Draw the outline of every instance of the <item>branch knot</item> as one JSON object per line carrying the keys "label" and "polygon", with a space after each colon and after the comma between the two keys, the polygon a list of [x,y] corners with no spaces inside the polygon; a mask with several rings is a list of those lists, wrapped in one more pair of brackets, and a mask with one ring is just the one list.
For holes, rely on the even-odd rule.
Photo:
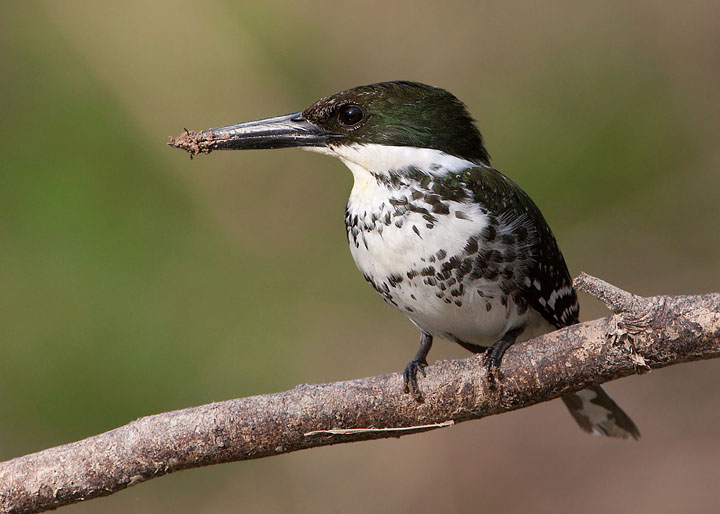
{"label": "branch knot", "polygon": [[650,329],[650,322],[655,318],[656,312],[664,306],[664,302],[655,303],[649,299],[627,292],[600,279],[582,272],[574,281],[574,286],[579,290],[587,293],[601,300],[613,313],[608,320],[607,338],[613,344],[623,346],[631,361],[637,374],[644,374],[650,371],[650,367],[644,358],[638,351],[635,341],[638,336],[645,334],[654,339],[654,335]]}

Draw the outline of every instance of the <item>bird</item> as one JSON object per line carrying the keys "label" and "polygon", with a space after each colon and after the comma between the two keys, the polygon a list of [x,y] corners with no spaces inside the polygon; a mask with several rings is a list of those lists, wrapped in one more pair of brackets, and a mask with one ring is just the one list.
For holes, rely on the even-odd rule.
{"label": "bird", "polygon": [[[345,210],[345,226],[350,252],[363,277],[386,302],[402,312],[420,331],[420,347],[403,372],[405,392],[423,402],[417,375],[423,375],[433,341],[438,338],[457,343],[473,353],[481,353],[492,381],[506,351],[514,343],[579,322],[579,304],[565,260],[550,228],[536,204],[515,182],[491,166],[484,139],[465,105],[445,89],[410,81],[391,81],[359,86],[327,96],[299,112],[184,134],[168,143],[196,154],[216,150],[267,149],[295,147],[339,158],[351,171],[354,181]],[[635,424],[599,384],[561,397],[574,419],[584,431],[610,437],[639,439],[640,434]]]}

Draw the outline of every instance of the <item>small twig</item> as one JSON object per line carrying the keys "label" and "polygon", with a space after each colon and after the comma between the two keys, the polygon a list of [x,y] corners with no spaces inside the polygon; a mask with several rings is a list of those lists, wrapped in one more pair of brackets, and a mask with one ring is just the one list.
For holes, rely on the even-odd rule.
{"label": "small twig", "polygon": [[449,427],[456,423],[452,420],[441,423],[430,424],[406,427],[372,428],[331,429],[327,430],[318,430],[309,432],[304,434],[306,437],[318,435],[343,435],[369,433],[409,432],[420,432],[440,428]]}
{"label": "small twig", "polygon": [[595,297],[604,302],[613,313],[608,322],[607,338],[611,342],[624,348],[637,374],[645,374],[650,372],[651,368],[643,357],[638,351],[635,341],[639,334],[646,332],[650,338],[654,338],[648,323],[658,316],[659,312],[664,305],[662,298],[649,299],[627,292],[600,279],[582,272],[574,281],[574,287]]}
{"label": "small twig", "polygon": [[580,291],[587,293],[597,298],[606,304],[610,310],[616,314],[629,313],[637,315],[641,315],[647,306],[647,300],[644,298],[623,290],[603,280],[581,272],[579,276],[573,282],[574,287]]}

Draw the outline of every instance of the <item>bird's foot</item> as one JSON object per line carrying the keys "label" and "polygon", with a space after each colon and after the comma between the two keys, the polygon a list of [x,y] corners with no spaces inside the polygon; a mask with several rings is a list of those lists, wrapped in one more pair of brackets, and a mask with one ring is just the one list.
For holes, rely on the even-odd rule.
{"label": "bird's foot", "polygon": [[504,354],[507,349],[514,341],[508,341],[504,339],[495,343],[484,352],[483,357],[483,363],[487,372],[487,379],[490,386],[492,388],[496,387],[497,383],[501,377],[500,374],[500,366]]}
{"label": "bird's foot", "polygon": [[423,358],[421,359],[415,358],[406,365],[404,372],[404,392],[411,394],[417,403],[422,403],[424,399],[421,391],[417,383],[417,377],[418,371],[422,373],[423,377],[426,376],[424,368],[428,366],[427,361]]}
{"label": "bird's foot", "polygon": [[503,337],[484,352],[483,361],[487,371],[487,377],[490,387],[494,388],[500,376],[499,369],[503,357],[508,348],[514,343],[518,335],[523,331],[523,327],[517,327],[506,332]]}

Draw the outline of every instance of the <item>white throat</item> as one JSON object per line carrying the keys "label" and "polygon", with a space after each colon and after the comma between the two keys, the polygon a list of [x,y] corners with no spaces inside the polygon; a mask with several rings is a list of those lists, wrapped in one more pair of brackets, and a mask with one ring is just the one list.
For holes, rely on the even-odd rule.
{"label": "white throat", "polygon": [[441,176],[447,173],[458,171],[479,165],[470,161],[450,155],[436,149],[401,146],[389,146],[377,144],[356,144],[330,147],[304,147],[307,150],[337,157],[343,161],[353,173],[356,183],[360,178],[368,173],[376,175],[387,175],[393,171],[400,171],[409,167],[413,167],[435,176]]}

